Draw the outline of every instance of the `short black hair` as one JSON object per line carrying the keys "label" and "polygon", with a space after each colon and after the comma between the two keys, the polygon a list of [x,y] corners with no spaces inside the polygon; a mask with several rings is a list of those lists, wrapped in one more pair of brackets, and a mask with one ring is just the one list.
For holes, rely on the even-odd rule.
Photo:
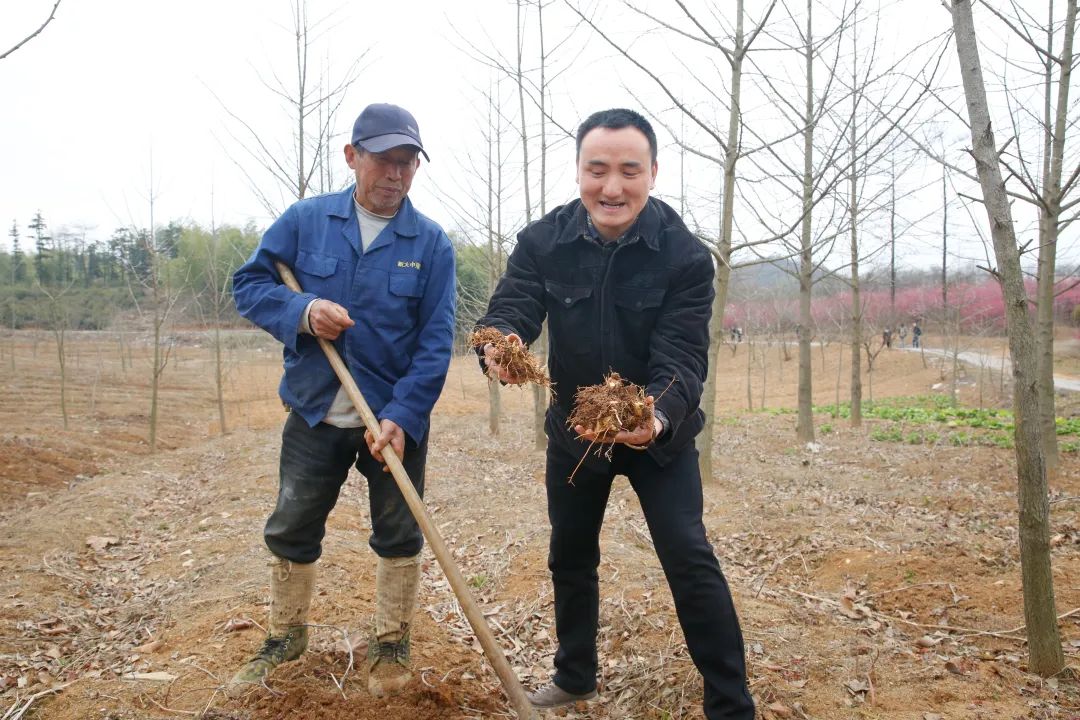
{"label": "short black hair", "polygon": [[645,135],[650,145],[651,159],[654,164],[657,160],[657,141],[655,133],[649,121],[638,112],[623,108],[614,108],[593,113],[579,126],[576,137],[576,156],[580,158],[580,151],[583,139],[590,131],[599,127],[616,130],[628,127],[636,128]]}

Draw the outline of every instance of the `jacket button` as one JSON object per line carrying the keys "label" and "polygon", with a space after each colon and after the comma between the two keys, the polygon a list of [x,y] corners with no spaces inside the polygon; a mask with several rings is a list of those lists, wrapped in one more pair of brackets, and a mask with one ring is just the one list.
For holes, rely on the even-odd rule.
{"label": "jacket button", "polygon": [[570,305],[572,301],[573,300],[569,297],[568,297],[564,299],[565,304]]}
{"label": "jacket button", "polygon": [[642,304],[640,300],[637,300],[635,306],[638,308],[640,308]]}

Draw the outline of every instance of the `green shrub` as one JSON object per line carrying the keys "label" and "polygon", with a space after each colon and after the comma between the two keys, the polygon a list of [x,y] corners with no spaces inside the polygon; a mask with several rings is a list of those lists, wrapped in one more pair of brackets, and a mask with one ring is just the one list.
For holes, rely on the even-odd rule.
{"label": "green shrub", "polygon": [[884,442],[899,442],[903,441],[903,434],[899,427],[894,426],[887,428],[879,428],[872,431],[870,435],[871,439]]}

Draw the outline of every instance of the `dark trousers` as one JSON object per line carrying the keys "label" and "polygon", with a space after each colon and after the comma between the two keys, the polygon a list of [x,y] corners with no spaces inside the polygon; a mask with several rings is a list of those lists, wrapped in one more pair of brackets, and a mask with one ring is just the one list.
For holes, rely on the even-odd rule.
{"label": "dark trousers", "polygon": [[551,532],[549,561],[554,587],[556,629],[559,645],[555,658],[555,684],[571,693],[585,693],[596,688],[598,665],[596,641],[599,608],[598,567],[600,559],[599,536],[614,475],[627,475],[640,501],[650,533],[673,596],[676,611],[692,659],[704,678],[704,711],[708,720],[732,719],[753,720],[755,707],[747,686],[743,640],[728,586],[707,538],[702,519],[702,490],[696,451],[692,444],[661,468],[647,453],[616,446],[609,472],[603,473],[580,467],[571,485],[567,480],[579,459],[549,442],[547,453],[546,485]]}
{"label": "dark trousers", "polygon": [[[279,493],[276,507],[266,522],[264,536],[267,547],[277,556],[299,563],[311,563],[320,558],[327,517],[335,505],[350,468],[355,466],[368,482],[372,531],[368,543],[380,557],[410,557],[419,553],[423,543],[423,536],[392,475],[382,470],[382,464],[371,457],[364,440],[364,428],[338,428],[321,422],[312,429],[297,413],[290,413],[283,429],[279,471]],[[407,439],[403,465],[419,495],[423,497],[427,443],[426,439],[418,445]]]}

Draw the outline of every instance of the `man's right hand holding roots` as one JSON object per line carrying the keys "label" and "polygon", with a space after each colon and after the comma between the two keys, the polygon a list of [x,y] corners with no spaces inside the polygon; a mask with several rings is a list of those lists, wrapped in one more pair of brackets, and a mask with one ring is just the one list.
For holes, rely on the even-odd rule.
{"label": "man's right hand holding roots", "polygon": [[[487,343],[483,347],[485,362],[489,375],[506,384],[520,385],[528,380],[524,373],[515,373],[501,365],[496,358],[501,359],[500,355],[495,349],[492,343]],[[523,345],[520,336],[510,332],[505,338],[510,344]]]}

